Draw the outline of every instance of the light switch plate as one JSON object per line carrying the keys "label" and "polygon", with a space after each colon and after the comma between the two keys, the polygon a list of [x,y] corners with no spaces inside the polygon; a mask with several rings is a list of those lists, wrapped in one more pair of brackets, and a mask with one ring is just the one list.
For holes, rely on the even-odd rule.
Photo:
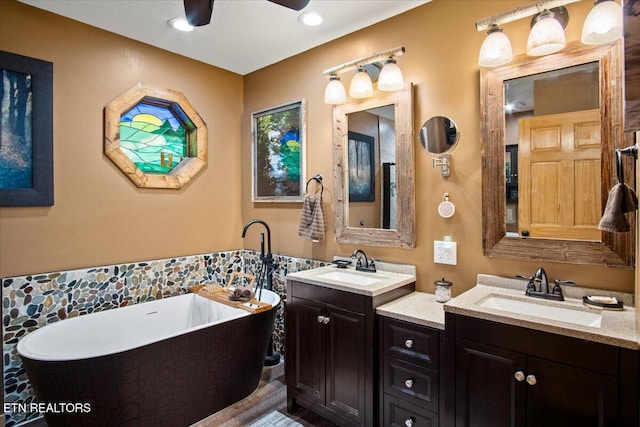
{"label": "light switch plate", "polygon": [[457,246],[456,242],[448,241],[434,241],[434,263],[446,264],[453,265],[457,265]]}

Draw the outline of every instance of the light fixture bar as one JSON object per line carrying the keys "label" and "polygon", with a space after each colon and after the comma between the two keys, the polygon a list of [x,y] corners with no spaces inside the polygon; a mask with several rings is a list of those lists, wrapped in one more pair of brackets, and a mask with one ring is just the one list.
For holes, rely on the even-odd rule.
{"label": "light fixture bar", "polygon": [[[326,76],[336,75],[356,69],[361,66],[376,62],[383,61],[392,56],[399,56],[405,53],[405,48],[401,46],[374,54],[370,56],[350,61],[328,69],[322,73]],[[576,2],[580,0],[572,0]]]}
{"label": "light fixture bar", "polygon": [[532,16],[545,10],[567,5],[568,4],[577,2],[583,0],[545,0],[517,7],[508,11],[485,18],[476,22],[476,27],[477,31],[485,31],[493,24],[499,25],[514,21],[525,17]]}

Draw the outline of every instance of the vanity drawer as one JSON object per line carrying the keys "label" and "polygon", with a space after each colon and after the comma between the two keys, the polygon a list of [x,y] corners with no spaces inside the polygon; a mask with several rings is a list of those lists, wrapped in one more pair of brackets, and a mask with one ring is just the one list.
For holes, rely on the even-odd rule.
{"label": "vanity drawer", "polygon": [[383,317],[384,339],[384,355],[394,357],[434,371],[438,371],[438,355],[439,351],[438,338],[438,331],[427,327],[399,320]]}
{"label": "vanity drawer", "polygon": [[359,313],[364,314],[366,310],[366,306],[370,303],[366,296],[349,292],[324,287],[290,280],[288,286],[292,297],[296,297],[323,303]]}
{"label": "vanity drawer", "polygon": [[421,408],[402,400],[386,394],[384,396],[384,419],[383,425],[386,427],[438,427],[439,423],[438,414],[432,412]]}
{"label": "vanity drawer", "polygon": [[384,362],[383,382],[384,392],[405,400],[409,402],[437,413],[438,409],[438,385],[439,379],[437,373],[408,363],[398,359],[390,357],[385,357]]}

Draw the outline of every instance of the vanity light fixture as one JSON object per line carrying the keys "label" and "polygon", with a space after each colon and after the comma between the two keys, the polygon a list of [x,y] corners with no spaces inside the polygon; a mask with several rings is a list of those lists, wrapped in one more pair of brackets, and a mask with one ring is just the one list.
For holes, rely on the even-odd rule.
{"label": "vanity light fixture", "polygon": [[526,54],[530,56],[542,56],[554,53],[563,49],[566,45],[566,40],[563,27],[559,21],[555,18],[555,13],[549,10],[545,10],[535,17],[533,22],[535,22],[530,32],[527,43]]}
{"label": "vanity light fixture", "polygon": [[169,20],[167,23],[171,28],[184,32],[188,32],[193,31],[194,27],[189,24],[184,18],[177,18],[177,17]]}
{"label": "vanity light fixture", "polygon": [[[495,48],[491,48],[492,38],[502,37],[501,25],[517,20],[535,15],[532,24],[532,28],[528,38],[526,53],[530,56],[539,56],[546,55],[559,51],[566,45],[566,41],[563,29],[568,19],[568,14],[564,6],[582,0],[541,0],[534,3],[517,7],[508,11],[485,18],[476,22],[476,30],[481,31],[489,30],[488,35],[482,45],[479,57],[479,65],[483,67],[493,67],[504,65],[509,62],[504,58],[505,62],[489,59],[497,56]],[[585,44],[601,44],[614,41],[622,36],[622,9],[617,0],[594,0],[596,5],[591,11],[584,22],[581,41]],[[504,38],[508,40],[505,34]]]}
{"label": "vanity light fixture", "polygon": [[324,101],[327,104],[331,104],[335,105],[345,103],[347,99],[346,91],[338,76],[335,74],[330,75],[330,80],[325,90]]}
{"label": "vanity light fixture", "polygon": [[483,67],[495,67],[507,64],[513,59],[513,54],[511,44],[509,39],[504,33],[501,27],[493,23],[488,30],[487,35],[481,47],[479,55],[478,64]]}
{"label": "vanity light fixture", "polygon": [[612,42],[622,37],[623,33],[623,17],[622,8],[616,1],[610,0],[595,0],[595,6],[589,13],[584,23],[581,38],[582,43],[591,45]]}
{"label": "vanity light fixture", "polygon": [[373,94],[373,85],[371,79],[363,67],[359,67],[356,73],[352,79],[349,89],[349,95],[354,98],[367,98]]}
{"label": "vanity light fixture", "polygon": [[[355,70],[357,70],[351,82],[349,89],[349,96],[360,99],[370,97],[373,93],[373,84],[371,78],[366,71],[364,67],[369,64],[373,64],[381,70],[378,80],[378,89],[382,91],[395,91],[404,88],[404,82],[402,72],[396,62],[395,57],[399,56],[405,53],[404,47],[397,47],[362,58],[347,62],[324,71],[323,74],[329,77],[329,82],[325,90],[325,94],[324,103],[336,105],[344,103],[347,99],[344,87],[340,81],[339,74]],[[378,63],[384,61],[384,66]]]}
{"label": "vanity light fixture", "polygon": [[386,62],[379,75],[378,80],[378,89],[384,91],[396,91],[402,89],[404,85],[403,73],[392,56]]}

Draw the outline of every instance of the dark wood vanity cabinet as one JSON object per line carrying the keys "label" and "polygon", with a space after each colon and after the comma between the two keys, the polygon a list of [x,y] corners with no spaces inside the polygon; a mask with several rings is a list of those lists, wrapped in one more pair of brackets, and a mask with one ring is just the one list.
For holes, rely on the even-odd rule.
{"label": "dark wood vanity cabinet", "polygon": [[375,352],[375,307],[412,292],[415,287],[414,283],[374,297],[288,280],[287,285],[285,363],[285,372],[287,387],[287,408],[290,413],[300,406],[312,411],[340,426],[378,426],[376,391],[378,380],[377,360]]}
{"label": "dark wood vanity cabinet", "polygon": [[440,348],[440,332],[436,329],[382,316],[378,316],[381,327],[381,355],[382,373],[380,398],[382,402],[381,413],[382,426],[413,427],[437,427],[439,423],[439,403],[440,379],[439,374]]}
{"label": "dark wood vanity cabinet", "polygon": [[456,384],[451,396],[456,420],[447,424],[455,427],[512,426],[560,427],[573,426],[638,426],[638,351],[626,349],[499,323],[447,313],[447,339],[456,343],[448,349],[454,374],[449,377]]}

